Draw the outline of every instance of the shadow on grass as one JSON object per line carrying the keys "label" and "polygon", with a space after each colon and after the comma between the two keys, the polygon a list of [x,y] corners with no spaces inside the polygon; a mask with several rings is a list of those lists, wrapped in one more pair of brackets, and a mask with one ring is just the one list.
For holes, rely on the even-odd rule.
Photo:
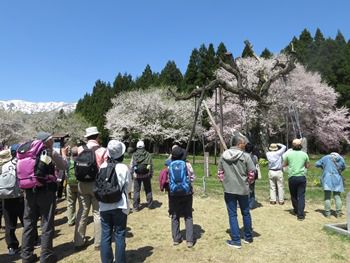
{"label": "shadow on grass", "polygon": [[[195,224],[193,226],[193,236],[195,244],[196,242],[196,241],[202,237],[204,232],[206,231],[200,226],[201,225]],[[186,230],[184,229],[180,231],[180,233],[182,237],[183,240],[186,240]]]}
{"label": "shadow on grass", "polygon": [[144,262],[147,258],[153,254],[153,251],[154,247],[150,246],[144,246],[146,247],[142,247],[135,250],[127,250],[126,252],[126,256],[127,262]]}
{"label": "shadow on grass", "polygon": [[67,223],[68,221],[67,217],[63,217],[63,218],[56,219],[54,223],[55,226],[59,226]]}
{"label": "shadow on grass", "polygon": [[7,263],[13,263],[21,259],[19,252],[18,254],[10,256],[7,254],[0,254],[0,262]]}
{"label": "shadow on grass", "polygon": [[86,250],[87,248],[88,247],[94,243],[94,239],[92,238],[87,241],[87,243],[83,247],[75,248],[73,242],[69,242],[61,244],[57,245],[59,246],[54,247],[54,250],[58,258],[58,261],[70,256],[71,255],[76,253],[82,251]]}
{"label": "shadow on grass", "polygon": [[[259,237],[262,235],[260,234],[253,229],[252,234],[254,239],[254,237]],[[240,234],[243,239],[244,236],[244,227],[241,227],[240,230]],[[226,232],[227,234],[231,235],[231,233],[230,229],[227,229]]]}

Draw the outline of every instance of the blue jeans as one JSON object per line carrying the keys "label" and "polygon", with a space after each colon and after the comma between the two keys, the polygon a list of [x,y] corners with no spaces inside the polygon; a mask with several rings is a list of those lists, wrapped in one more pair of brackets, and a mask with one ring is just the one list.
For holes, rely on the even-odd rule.
{"label": "blue jeans", "polygon": [[125,248],[126,248],[125,241],[126,229],[127,219],[127,215],[123,213],[121,209],[113,209],[115,210],[103,211],[100,212],[102,233],[101,236],[101,244],[100,251],[101,259],[102,263],[114,263],[113,253],[111,245],[112,240],[112,236],[114,233],[115,247],[115,255],[116,263],[126,263]]}
{"label": "blue jeans", "polygon": [[234,194],[224,193],[224,196],[228,212],[231,234],[231,238],[234,243],[241,246],[240,229],[238,224],[237,215],[237,202],[239,205],[243,219],[244,231],[244,239],[248,241],[253,240],[252,231],[252,223],[249,206],[249,195],[240,195]]}

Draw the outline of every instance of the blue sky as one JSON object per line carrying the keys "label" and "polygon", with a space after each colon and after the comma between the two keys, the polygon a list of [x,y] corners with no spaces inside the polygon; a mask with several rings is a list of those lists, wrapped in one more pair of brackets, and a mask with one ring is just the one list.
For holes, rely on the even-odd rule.
{"label": "blue sky", "polygon": [[0,0],[0,7],[0,100],[19,99],[37,102],[56,101],[75,102],[87,92],[91,93],[96,79],[113,82],[118,72],[128,73],[135,77],[140,75],[148,63],[154,71],[161,71],[168,60],[174,60],[183,73],[186,69],[191,51],[203,44],[213,43],[215,47],[222,41],[234,55],[240,55],[244,46],[243,41],[249,39],[258,55],[266,47],[274,52],[278,52],[287,45],[293,36],[298,36],[305,27],[312,33],[319,27],[325,36],[334,38],[339,29],[348,41],[350,37],[350,1],[344,0],[296,0],[292,1],[272,0],[229,1],[219,0],[201,0],[196,1],[186,0],[167,1],[163,0],[131,0],[127,1],[107,0],[96,1],[84,0]]}

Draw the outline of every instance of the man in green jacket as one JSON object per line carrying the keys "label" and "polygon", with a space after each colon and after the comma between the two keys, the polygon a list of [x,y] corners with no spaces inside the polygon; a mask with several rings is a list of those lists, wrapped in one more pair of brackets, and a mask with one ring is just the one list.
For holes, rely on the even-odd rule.
{"label": "man in green jacket", "polygon": [[231,240],[227,240],[226,242],[228,246],[236,248],[241,248],[241,244],[240,231],[237,219],[237,205],[238,203],[243,217],[244,233],[244,237],[243,242],[248,244],[253,242],[252,228],[252,224],[249,206],[249,178],[254,178],[255,166],[249,154],[245,152],[245,146],[248,142],[247,138],[236,130],[231,139],[231,148],[223,152],[218,165],[220,179],[223,183],[224,195],[228,213],[231,233]]}

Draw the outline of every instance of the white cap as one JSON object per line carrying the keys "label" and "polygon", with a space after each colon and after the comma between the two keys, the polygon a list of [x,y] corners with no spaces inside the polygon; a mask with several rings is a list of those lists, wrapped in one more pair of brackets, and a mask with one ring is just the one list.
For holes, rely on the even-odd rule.
{"label": "white cap", "polygon": [[144,148],[145,147],[144,142],[140,140],[139,142],[138,140],[136,147],[139,148]]}

